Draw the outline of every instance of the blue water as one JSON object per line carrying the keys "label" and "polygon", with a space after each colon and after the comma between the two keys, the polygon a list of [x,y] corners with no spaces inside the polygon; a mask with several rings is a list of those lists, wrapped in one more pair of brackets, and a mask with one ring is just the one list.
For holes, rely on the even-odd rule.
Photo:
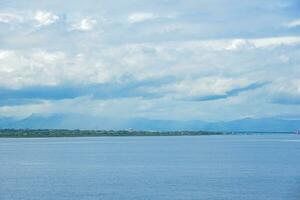
{"label": "blue water", "polygon": [[154,137],[69,138],[19,139],[0,139],[0,200],[123,200],[178,200],[293,200],[300,200],[300,136],[294,135],[250,135],[246,136]]}

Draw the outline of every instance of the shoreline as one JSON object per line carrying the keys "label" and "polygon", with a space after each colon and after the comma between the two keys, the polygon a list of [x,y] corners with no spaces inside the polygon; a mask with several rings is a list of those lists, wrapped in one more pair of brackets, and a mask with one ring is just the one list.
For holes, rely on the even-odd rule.
{"label": "shoreline", "polygon": [[120,130],[116,131],[112,130],[76,130],[54,129],[0,129],[0,138],[51,138],[74,137],[142,137],[159,136],[163,137],[168,136],[199,136],[234,135],[249,135],[280,134],[295,134],[292,132],[260,132],[254,131],[240,132],[206,131],[136,131]]}
{"label": "shoreline", "polygon": [[0,130],[0,138],[49,138],[72,137],[134,137],[138,137],[161,136],[199,136],[218,135],[222,135],[226,134],[222,132],[204,131],[167,131],[163,132],[155,131],[128,131],[124,130],[116,131],[108,130],[110,131],[104,130],[72,130],[54,129],[56,130],[48,129],[35,130],[33,129],[7,129],[5,130]]}

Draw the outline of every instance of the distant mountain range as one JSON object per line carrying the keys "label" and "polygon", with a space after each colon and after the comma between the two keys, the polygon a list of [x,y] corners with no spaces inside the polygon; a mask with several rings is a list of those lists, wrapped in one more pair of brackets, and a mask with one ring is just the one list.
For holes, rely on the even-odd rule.
{"label": "distant mountain range", "polygon": [[154,131],[181,131],[179,130],[194,131],[200,130],[207,131],[226,131],[231,132],[244,131],[267,132],[293,132],[300,129],[300,120],[296,119],[290,120],[291,119],[269,118],[264,118],[258,119],[248,118],[226,122],[219,122],[189,121],[159,120],[145,119],[141,118],[127,119],[111,119],[85,115],[69,114],[57,114],[49,116],[37,115],[34,114],[27,118],[20,120],[12,118],[0,118],[0,129],[8,128],[21,129],[25,128],[34,129],[84,129],[82,130],[90,129],[113,130],[124,130],[128,129]]}

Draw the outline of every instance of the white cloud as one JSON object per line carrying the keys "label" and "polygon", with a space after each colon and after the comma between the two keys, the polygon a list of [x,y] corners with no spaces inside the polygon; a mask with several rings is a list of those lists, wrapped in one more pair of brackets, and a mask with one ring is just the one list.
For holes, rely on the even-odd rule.
{"label": "white cloud", "polygon": [[63,71],[61,65],[65,65],[65,57],[64,53],[60,52],[49,52],[38,50],[32,50],[30,51],[2,51],[0,54],[2,59],[0,59],[0,85],[10,88],[20,88],[28,86],[39,85],[57,85],[62,81],[60,75]]}
{"label": "white cloud", "polygon": [[28,25],[32,25],[32,23],[30,22],[34,21],[38,23],[38,26],[46,26],[55,23],[59,18],[59,17],[51,12],[47,11],[43,11],[39,10],[40,11],[33,12],[33,13],[29,11],[24,11],[4,12],[0,13],[0,23],[4,23],[8,24],[15,23],[23,23]]}
{"label": "white cloud", "polygon": [[284,24],[286,27],[292,28],[300,26],[300,19],[296,19],[296,20],[291,21]]}
{"label": "white cloud", "polygon": [[94,29],[97,23],[97,21],[96,20],[89,17],[88,17],[81,19],[79,22],[72,25],[73,30],[86,31],[90,31]]}
{"label": "white cloud", "polygon": [[300,95],[300,80],[296,79],[292,79],[282,78],[276,81],[275,80],[273,87],[270,89],[272,89],[274,93],[287,93],[291,95]]}
{"label": "white cloud", "polygon": [[254,48],[254,45],[250,42],[248,40],[242,39],[234,39],[236,40],[232,40],[229,45],[224,49],[229,50],[234,50],[245,49],[249,49]]}
{"label": "white cloud", "polygon": [[[284,32],[277,27],[280,20],[292,17],[292,13],[269,10],[259,0],[249,3],[240,3],[222,8],[206,2],[200,3],[196,0],[184,4],[162,5],[140,2],[136,8],[126,2],[110,3],[104,6],[100,4],[94,5],[88,3],[82,7],[82,1],[72,1],[72,6],[41,2],[37,3],[26,2],[14,7],[6,3],[0,8],[0,86],[13,89],[34,86],[61,86],[65,84],[75,86],[102,83],[116,85],[129,83],[134,85],[142,82],[139,95],[154,93],[153,97],[161,96],[166,99],[164,106],[159,106],[152,108],[160,114],[162,110],[171,105],[164,113],[167,118],[175,107],[180,107],[176,101],[189,97],[212,95],[223,95],[234,88],[245,87],[252,83],[263,83],[268,82],[272,86],[274,81],[278,80],[273,89],[285,83],[280,92],[295,93],[299,94],[299,82],[291,84],[289,80],[299,80],[300,68],[300,36],[283,36]],[[183,109],[177,109],[178,113],[185,110],[188,115],[196,115],[195,109],[213,115],[221,113],[218,109],[207,109],[211,106],[200,107],[204,102],[188,102]],[[243,108],[248,111],[257,107],[246,107],[247,103],[256,101],[259,106],[270,93],[271,88],[266,88],[265,93],[257,96],[253,95],[251,100],[234,97],[239,102],[244,101],[245,105],[235,108]],[[248,17],[242,12],[246,9],[255,9],[257,4],[260,8],[260,21]],[[283,27],[300,27],[300,18],[291,21],[287,20]],[[51,26],[51,29],[38,30],[38,27]],[[239,20],[233,22],[229,19],[237,16]],[[222,9],[221,16],[216,17],[213,13],[219,13]],[[98,34],[101,28],[107,30],[102,34]],[[286,29],[286,34],[291,35],[293,31]],[[76,31],[86,31],[88,34],[81,34]],[[280,37],[264,37],[272,34]],[[144,28],[132,28],[136,25]],[[273,109],[263,110],[269,113]],[[199,9],[204,12],[193,12]],[[199,38],[215,38],[209,40]],[[219,107],[227,105],[220,103]],[[221,24],[219,18],[224,19]],[[216,104],[210,108],[217,108]],[[293,87],[287,87],[290,83]]]}
{"label": "white cloud", "polygon": [[30,55],[31,59],[38,62],[49,63],[51,64],[60,62],[65,60],[66,59],[66,55],[62,52],[51,52],[51,53],[46,51],[38,50],[36,51],[35,51]]}
{"label": "white cloud", "polygon": [[153,93],[162,93],[172,98],[179,99],[187,99],[191,97],[201,97],[215,95],[225,95],[227,92],[237,88],[241,88],[251,84],[251,81],[244,78],[228,78],[220,76],[214,76],[210,77],[206,77],[195,79],[189,79],[165,85],[161,87],[157,88],[158,87],[152,88],[145,88],[148,92]]}
{"label": "white cloud", "polygon": [[0,84],[2,87],[13,88],[22,88],[24,87],[41,85],[48,86],[53,86],[63,84],[67,82],[76,84],[87,83],[102,83],[110,80],[115,72],[110,68],[103,65],[101,59],[100,60],[93,58],[81,56],[77,57],[77,56],[74,57],[60,51],[51,51],[39,50],[16,51],[0,50]]}
{"label": "white cloud", "polygon": [[59,18],[59,17],[51,12],[45,11],[37,11],[35,14],[34,18],[39,24],[39,26],[45,26],[55,23]]}
{"label": "white cloud", "polygon": [[300,37],[298,36],[288,36],[284,37],[274,37],[266,38],[254,39],[250,40],[254,45],[254,46],[258,48],[271,47],[285,45],[296,45],[300,44]]}
{"label": "white cloud", "polygon": [[22,22],[24,19],[21,15],[13,13],[0,13],[0,23],[8,23],[6,24],[13,22]]}
{"label": "white cloud", "polygon": [[285,64],[289,62],[290,61],[290,57],[287,56],[283,54],[284,55],[280,55],[279,58],[282,62],[282,63],[286,63]]}
{"label": "white cloud", "polygon": [[133,13],[128,16],[128,22],[132,24],[137,23],[143,22],[149,20],[151,20],[157,18],[157,16],[152,13],[140,12],[138,13]]}
{"label": "white cloud", "polygon": [[[273,70],[270,66],[279,66],[297,62],[297,54],[288,52],[283,53],[280,49],[284,44],[285,52],[289,45],[300,44],[300,37],[284,37],[280,38],[244,39],[179,42],[172,42],[152,43],[108,46],[104,46],[100,49],[86,49],[82,52],[78,51],[74,54],[67,51],[48,51],[40,49],[11,51],[12,50],[0,50],[0,84],[10,88],[23,87],[31,85],[57,85],[65,82],[78,83],[104,83],[112,81],[121,81],[128,78],[135,80],[143,80],[164,78],[170,76],[175,77],[179,80],[192,80],[197,85],[196,80],[206,77],[214,77],[219,74],[223,75],[218,79],[213,79],[216,83],[223,78],[230,79],[234,76],[245,78],[246,80],[258,78],[258,82],[268,81],[278,75],[285,73],[284,68]],[[192,91],[196,94],[198,90],[193,87]],[[255,76],[254,71],[261,76]],[[295,65],[294,71],[297,72],[297,70]],[[204,87],[211,89],[208,85]],[[269,69],[265,68],[270,65]],[[227,85],[222,82],[223,86]]]}
{"label": "white cloud", "polygon": [[5,50],[0,50],[0,60],[4,59],[12,55],[13,53],[13,51]]}
{"label": "white cloud", "polygon": [[[287,46],[296,45],[300,44],[300,37],[298,36],[287,36],[285,37],[273,37],[265,38],[249,39],[243,38],[231,39],[209,40],[200,40],[190,41],[180,42],[182,48],[200,48],[208,50],[213,50],[217,51],[230,50],[230,51],[235,50],[248,50],[260,48],[272,48],[284,45]],[[167,43],[170,45],[176,45],[179,43]]]}
{"label": "white cloud", "polygon": [[[299,94],[299,82],[295,82],[294,87],[290,89],[286,86],[281,89],[275,89],[283,83],[290,84],[289,80],[299,79],[300,68],[298,63],[299,54],[298,47],[288,45],[297,44],[298,38],[262,38],[260,39],[244,39],[247,43],[239,39],[231,40],[196,41],[184,42],[171,42],[107,46],[82,50],[75,50],[74,53],[66,51],[49,51],[41,49],[27,50],[0,50],[0,86],[10,88],[21,88],[41,85],[54,86],[67,84],[76,85],[104,83],[111,84],[124,84],[133,82],[137,80],[144,82],[150,79],[150,83],[137,88],[139,92],[148,94],[167,100],[163,106],[154,103],[153,107],[139,111],[134,109],[134,114],[145,113],[146,116],[167,117],[167,113],[176,113],[173,117],[195,117],[211,115],[211,118],[217,117],[211,112],[218,112],[218,109],[225,109],[227,114],[242,109],[240,113],[231,116],[248,113],[241,108],[256,101],[252,108],[258,113],[249,113],[255,116],[263,115],[263,109],[256,109],[257,105],[266,103],[273,90],[283,91],[290,90],[288,94],[293,92]],[[246,87],[254,83],[272,82],[277,79],[276,87],[265,88],[264,93],[254,94],[257,90],[246,92],[231,98],[218,100],[220,106],[207,102],[189,102],[180,107],[178,102],[188,102],[185,100],[217,95],[225,95],[234,89]],[[23,106],[24,112],[18,111],[22,107],[7,108],[2,110],[3,113],[19,114],[32,112],[31,109],[39,113],[43,113],[43,106],[38,107],[30,107]],[[123,104],[115,109],[117,102],[111,106],[112,113],[122,109]],[[90,112],[84,108],[97,102],[90,101],[82,107],[82,112]],[[162,80],[167,82],[152,85],[151,80]],[[180,112],[192,112],[191,116],[182,116]],[[234,50],[225,49],[232,44],[237,44]],[[242,45],[250,43],[252,48],[248,49]],[[167,104],[172,104],[174,110]],[[138,107],[138,103],[131,107]],[[153,103],[157,100],[148,100]],[[199,108],[198,112],[192,111]],[[278,79],[283,76],[286,79]],[[267,48],[275,46],[278,48]],[[295,66],[289,65],[293,62]],[[289,44],[283,47],[282,44]],[[56,101],[55,105],[60,106]],[[109,109],[104,109],[104,113]],[[217,116],[221,118],[227,116]],[[211,113],[206,115],[202,113]],[[128,102],[134,101],[129,99]]]}

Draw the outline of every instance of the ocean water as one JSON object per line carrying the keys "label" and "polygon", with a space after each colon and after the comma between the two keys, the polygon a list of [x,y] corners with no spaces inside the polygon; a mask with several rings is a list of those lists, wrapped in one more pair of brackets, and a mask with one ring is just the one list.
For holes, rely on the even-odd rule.
{"label": "ocean water", "polygon": [[300,200],[300,136],[294,135],[240,135],[238,136],[205,136],[163,137],[114,137],[92,138],[59,138],[27,139],[0,139],[0,200],[136,200],[259,200]]}

